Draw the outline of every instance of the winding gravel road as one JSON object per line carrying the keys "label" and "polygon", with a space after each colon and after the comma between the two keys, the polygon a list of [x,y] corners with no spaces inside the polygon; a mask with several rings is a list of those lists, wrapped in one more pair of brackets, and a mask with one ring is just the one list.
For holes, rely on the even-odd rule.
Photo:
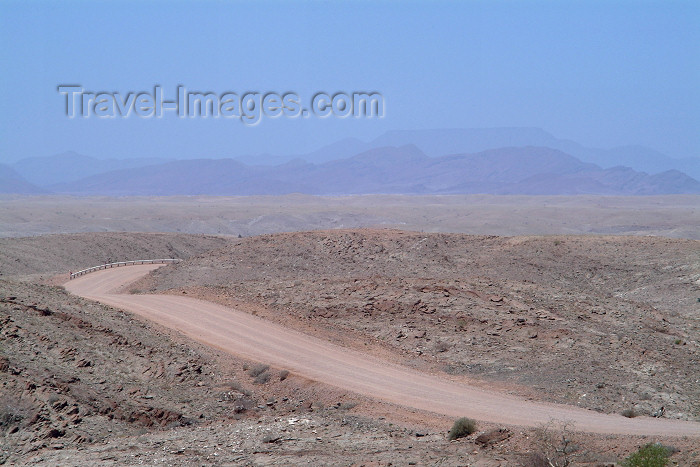
{"label": "winding gravel road", "polygon": [[194,340],[229,353],[289,370],[305,377],[384,401],[453,417],[468,416],[475,419],[509,425],[536,426],[554,419],[572,421],[575,430],[598,433],[617,434],[683,436],[700,437],[700,423],[684,421],[643,417],[631,419],[618,415],[608,415],[571,406],[529,401],[495,391],[491,392],[457,383],[384,361],[284,327],[249,314],[209,302],[187,297],[167,295],[135,295],[119,294],[114,292],[162,265],[140,265],[98,271],[67,282],[64,287],[71,293],[131,312],[178,331]]}

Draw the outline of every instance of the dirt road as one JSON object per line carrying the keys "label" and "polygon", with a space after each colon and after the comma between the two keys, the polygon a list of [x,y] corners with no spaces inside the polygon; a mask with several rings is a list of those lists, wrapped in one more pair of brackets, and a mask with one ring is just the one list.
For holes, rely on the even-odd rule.
{"label": "dirt road", "polygon": [[497,423],[525,426],[536,426],[554,419],[572,421],[576,430],[598,433],[700,437],[700,423],[643,417],[631,419],[618,415],[608,415],[569,406],[527,401],[509,395],[478,389],[386,362],[350,349],[344,348],[264,320],[252,315],[212,303],[187,297],[164,295],[137,295],[117,294],[118,290],[161,265],[141,265],[99,271],[68,282],[64,287],[72,293],[126,310],[178,331],[202,343],[245,358],[270,364],[312,379],[384,401],[455,417],[464,416]]}

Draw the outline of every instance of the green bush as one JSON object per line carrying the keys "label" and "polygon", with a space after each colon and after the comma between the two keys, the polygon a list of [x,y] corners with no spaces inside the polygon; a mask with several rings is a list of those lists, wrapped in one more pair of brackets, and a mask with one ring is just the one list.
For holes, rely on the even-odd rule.
{"label": "green bush", "polygon": [[464,417],[462,417],[455,421],[451,429],[448,434],[448,440],[455,440],[464,437],[476,432],[477,428],[476,423],[474,420]]}
{"label": "green bush", "polygon": [[658,444],[647,444],[634,453],[629,456],[622,464],[623,467],[663,467],[668,464],[670,455],[670,450],[665,446]]}

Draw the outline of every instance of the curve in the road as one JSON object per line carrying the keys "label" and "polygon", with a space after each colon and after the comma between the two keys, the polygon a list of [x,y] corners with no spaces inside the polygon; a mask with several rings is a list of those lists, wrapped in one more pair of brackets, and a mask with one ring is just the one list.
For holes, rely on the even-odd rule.
{"label": "curve in the road", "polygon": [[128,295],[115,292],[161,265],[144,265],[98,271],[66,283],[65,288],[72,293],[137,314],[167,327],[174,329],[195,340],[238,356],[284,368],[308,378],[391,403],[455,417],[464,416],[497,423],[525,426],[537,426],[554,420],[571,421],[575,430],[599,433],[618,434],[684,436],[700,437],[700,423],[685,421],[644,417],[626,418],[620,415],[609,415],[570,406],[530,401],[493,391],[487,391],[419,372],[403,366],[381,361],[374,357],[304,334],[240,311],[194,298],[169,295]]}

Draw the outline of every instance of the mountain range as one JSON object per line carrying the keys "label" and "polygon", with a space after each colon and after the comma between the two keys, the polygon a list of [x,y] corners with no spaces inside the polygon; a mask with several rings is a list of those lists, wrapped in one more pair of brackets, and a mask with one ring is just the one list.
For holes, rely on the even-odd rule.
{"label": "mountain range", "polygon": [[[175,160],[162,158],[120,159],[103,160],[70,152],[49,157],[23,159],[10,166],[0,164],[0,193],[53,193],[83,195],[237,195],[302,193],[324,195],[381,193],[424,194],[453,194],[462,193],[570,195],[578,194],[635,195],[700,193],[700,182],[688,174],[700,174],[700,159],[673,159],[648,149],[631,147],[603,150],[586,148],[573,142],[557,139],[544,131],[532,128],[391,131],[368,143],[353,139],[342,140],[308,154],[265,159],[279,163],[271,165],[256,164],[256,158]],[[623,163],[611,166],[615,160]]]}
{"label": "mountain range", "polygon": [[45,193],[47,191],[29,182],[21,176],[18,172],[8,165],[0,164],[0,193],[27,194],[40,194]]}
{"label": "mountain range", "polygon": [[469,154],[506,147],[515,147],[536,146],[557,149],[578,158],[583,161],[594,163],[604,168],[623,166],[653,174],[671,170],[679,170],[700,181],[700,158],[672,158],[658,151],[641,146],[622,146],[608,149],[590,148],[573,141],[558,138],[539,128],[521,127],[507,128],[438,129],[430,130],[397,130],[389,131],[368,143],[355,138],[347,138],[323,147],[310,153],[293,156],[257,155],[240,156],[235,159],[248,164],[259,164],[261,160],[276,164],[284,163],[291,159],[298,158],[309,162],[320,163],[352,156],[376,148],[413,144],[430,157],[457,154]]}
{"label": "mountain range", "polygon": [[51,156],[27,158],[14,163],[11,167],[27,181],[38,186],[47,186],[57,183],[74,181],[94,175],[122,169],[134,168],[163,163],[171,160],[166,158],[137,158],[115,159],[103,159],[82,155],[72,151],[69,151]]}

